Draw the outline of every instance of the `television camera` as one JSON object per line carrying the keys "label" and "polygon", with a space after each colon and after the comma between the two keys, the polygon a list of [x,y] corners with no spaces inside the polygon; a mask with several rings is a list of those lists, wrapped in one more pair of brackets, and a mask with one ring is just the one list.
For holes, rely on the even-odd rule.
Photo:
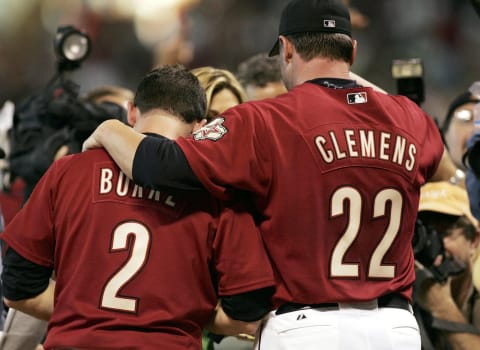
{"label": "television camera", "polygon": [[102,121],[113,118],[119,119],[126,123],[126,112],[123,107],[110,102],[96,103],[79,98],[80,86],[68,78],[67,73],[79,68],[84,60],[89,56],[91,49],[91,40],[87,34],[72,26],[62,26],[57,29],[53,44],[56,57],[56,72],[54,76],[42,91],[26,98],[17,105],[10,134],[10,153],[8,159],[11,182],[17,176],[21,177],[26,183],[26,199],[36,183],[54,160],[60,147],[67,146],[69,154],[80,152],[82,143]]}

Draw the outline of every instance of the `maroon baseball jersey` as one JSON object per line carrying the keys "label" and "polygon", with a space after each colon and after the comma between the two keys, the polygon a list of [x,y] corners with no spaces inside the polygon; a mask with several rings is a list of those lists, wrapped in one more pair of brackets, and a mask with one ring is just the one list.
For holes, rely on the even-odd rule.
{"label": "maroon baseball jersey", "polygon": [[246,103],[229,110],[191,137],[177,140],[195,174],[205,186],[217,196],[226,197],[233,187],[249,191],[254,195],[257,209],[263,218],[260,228],[268,253],[279,276],[275,301],[277,306],[284,302],[309,303],[366,301],[394,291],[410,297],[414,274],[414,259],[411,244],[417,212],[420,186],[435,172],[444,149],[440,134],[433,120],[407,98],[378,93],[369,88],[332,89],[308,82],[277,98]]}
{"label": "maroon baseball jersey", "polygon": [[127,179],[103,150],[95,150],[60,159],[54,163],[38,184],[28,202],[2,234],[2,238],[23,257],[37,264],[55,268],[56,280],[54,312],[49,323],[45,348],[132,349],[201,349],[201,331],[217,303],[217,292],[211,280],[218,280],[218,295],[232,295],[274,285],[273,275],[258,232],[250,215],[244,211],[221,207],[207,192],[195,194],[189,193],[188,197],[139,187]]}

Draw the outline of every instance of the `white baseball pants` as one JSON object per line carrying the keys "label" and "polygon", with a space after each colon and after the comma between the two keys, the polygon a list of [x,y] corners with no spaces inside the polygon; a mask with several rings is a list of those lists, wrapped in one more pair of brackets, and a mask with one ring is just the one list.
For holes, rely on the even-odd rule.
{"label": "white baseball pants", "polygon": [[312,309],[308,308],[276,315],[274,310],[267,316],[260,330],[261,334],[256,337],[255,350],[350,350],[354,349],[369,350],[421,350],[421,342],[418,324],[412,312],[404,309],[386,307],[378,308],[376,300],[371,302],[354,304],[339,304],[338,309],[326,308]]}

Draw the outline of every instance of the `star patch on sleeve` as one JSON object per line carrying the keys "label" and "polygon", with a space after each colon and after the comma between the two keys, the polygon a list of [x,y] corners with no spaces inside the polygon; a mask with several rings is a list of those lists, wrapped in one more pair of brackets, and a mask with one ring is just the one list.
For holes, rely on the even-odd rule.
{"label": "star patch on sleeve", "polygon": [[193,137],[196,141],[209,139],[208,140],[216,141],[222,138],[229,130],[223,125],[226,120],[222,117],[218,117],[195,132],[193,133]]}

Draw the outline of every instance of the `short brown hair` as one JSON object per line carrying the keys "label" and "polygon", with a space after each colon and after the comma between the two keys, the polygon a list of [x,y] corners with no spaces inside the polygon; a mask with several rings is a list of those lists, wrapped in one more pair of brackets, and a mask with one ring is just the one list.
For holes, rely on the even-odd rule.
{"label": "short brown hair", "polygon": [[156,109],[163,109],[181,118],[187,123],[203,120],[206,114],[206,98],[205,93],[198,80],[195,76],[181,65],[165,65],[154,69],[144,76],[138,85],[134,99],[134,105],[143,113]]}
{"label": "short brown hair", "polygon": [[296,50],[302,58],[307,61],[319,56],[336,60],[341,60],[350,63],[353,55],[353,41],[348,35],[339,33],[331,33],[305,32],[307,33],[302,33],[287,35],[288,40],[291,41]]}

